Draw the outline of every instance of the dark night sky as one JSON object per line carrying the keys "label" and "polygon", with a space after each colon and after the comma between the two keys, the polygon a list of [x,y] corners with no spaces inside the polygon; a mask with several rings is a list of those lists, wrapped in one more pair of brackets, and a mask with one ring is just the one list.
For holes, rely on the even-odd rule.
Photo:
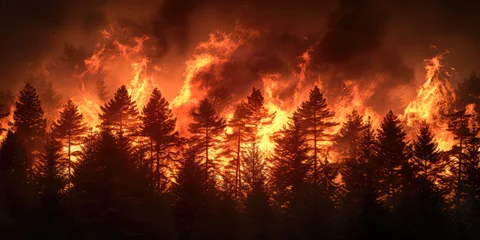
{"label": "dark night sky", "polygon": [[[451,51],[448,60],[457,70],[461,79],[474,71],[480,72],[479,54],[480,24],[477,15],[480,5],[478,1],[421,0],[417,1],[347,0],[328,1],[290,0],[259,0],[255,1],[235,0],[167,0],[163,1],[115,0],[45,0],[41,1],[27,0],[0,0],[0,30],[2,34],[0,41],[0,78],[3,83],[20,82],[32,71],[37,70],[50,56],[58,56],[65,43],[70,42],[88,49],[92,47],[99,30],[114,22],[133,23],[147,33],[158,38],[159,49],[158,58],[166,57],[172,54],[189,55],[192,48],[210,32],[219,29],[229,29],[239,20],[246,26],[269,31],[268,41],[281,44],[263,44],[284,49],[293,49],[292,54],[303,51],[309,43],[299,41],[300,37],[308,35],[310,40],[318,41],[320,45],[314,55],[316,63],[332,65],[335,71],[345,72],[354,77],[361,77],[367,71],[382,71],[396,76],[395,82],[409,82],[413,76],[413,62],[435,55],[428,47],[432,44]],[[267,52],[272,49],[261,49]]]}

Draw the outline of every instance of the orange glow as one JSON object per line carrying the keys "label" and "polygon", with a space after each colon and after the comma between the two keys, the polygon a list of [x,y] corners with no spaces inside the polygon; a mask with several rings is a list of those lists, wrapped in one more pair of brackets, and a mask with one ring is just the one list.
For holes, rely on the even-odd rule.
{"label": "orange glow", "polygon": [[453,88],[448,79],[441,77],[441,74],[449,75],[449,73],[444,71],[442,61],[444,57],[448,52],[445,52],[434,57],[434,58],[425,60],[425,68],[427,72],[425,78],[425,83],[418,89],[416,97],[411,101],[405,109],[404,113],[401,117],[405,121],[407,126],[413,128],[415,133],[420,121],[427,121],[431,126],[431,128],[437,139],[439,149],[445,151],[450,150],[454,143],[454,137],[452,133],[447,131],[448,121],[443,115],[447,112],[453,102],[456,98]]}

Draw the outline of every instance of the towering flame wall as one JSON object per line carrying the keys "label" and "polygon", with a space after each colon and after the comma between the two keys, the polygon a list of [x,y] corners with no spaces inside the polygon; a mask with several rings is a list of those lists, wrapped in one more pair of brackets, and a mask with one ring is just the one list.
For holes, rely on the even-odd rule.
{"label": "towering flame wall", "polygon": [[[181,89],[173,89],[169,86],[168,81],[180,81],[170,78],[165,84],[159,84],[159,79],[165,79],[162,70],[167,67],[152,62],[149,56],[151,36],[134,36],[126,29],[114,26],[102,31],[102,40],[97,43],[94,51],[85,61],[85,71],[75,72],[70,78],[81,86],[73,99],[85,117],[90,128],[94,131],[98,130],[100,106],[105,103],[96,95],[95,82],[100,78],[105,79],[111,91],[124,84],[141,110],[146,103],[153,88],[157,87],[163,92],[177,92],[176,96],[170,100],[171,107],[178,120],[177,127],[183,136],[188,136],[187,126],[190,121],[189,111],[204,97],[219,102],[225,101],[222,108],[218,108],[220,114],[228,120],[232,118],[234,105],[246,97],[244,92],[238,92],[231,87],[225,89],[231,97],[222,99],[217,90],[226,86],[230,76],[226,71],[232,71],[238,58],[242,58],[242,52],[248,52],[251,44],[262,35],[261,31],[237,27],[231,33],[215,32],[210,35],[207,40],[198,44],[190,58],[185,63]],[[267,153],[272,153],[274,146],[272,135],[283,127],[301,102],[307,99],[309,90],[317,84],[325,94],[329,107],[336,113],[334,121],[341,123],[345,120],[346,115],[356,110],[363,116],[372,118],[374,127],[378,127],[385,112],[377,112],[376,108],[368,104],[376,91],[383,91],[376,86],[382,80],[372,79],[369,84],[359,83],[354,79],[343,79],[339,89],[325,86],[322,74],[312,69],[312,54],[318,44],[314,43],[292,61],[293,65],[289,66],[290,73],[265,71],[258,71],[260,81],[253,82],[250,87],[262,88],[265,99],[265,106],[270,113],[275,113],[275,118],[272,124],[265,126],[258,126],[261,143],[260,149]],[[444,114],[450,110],[455,99],[455,94],[448,78],[449,74],[441,63],[447,53],[443,53],[425,61],[426,76],[423,84],[419,86],[416,96],[406,106],[403,112],[397,112],[406,125],[409,136],[413,137],[419,123],[425,121],[431,123],[438,139],[441,150],[449,150],[453,143],[453,136],[446,131],[447,123]],[[334,134],[341,128],[341,124],[328,133]]]}

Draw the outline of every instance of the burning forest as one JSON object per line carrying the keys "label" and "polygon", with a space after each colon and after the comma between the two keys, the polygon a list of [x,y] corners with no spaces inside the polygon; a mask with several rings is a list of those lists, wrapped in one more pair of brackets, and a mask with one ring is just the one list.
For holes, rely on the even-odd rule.
{"label": "burning forest", "polygon": [[[48,1],[44,3],[0,2],[1,27],[6,36],[0,48],[4,53],[0,65],[0,141],[0,222],[2,239],[412,239],[478,239],[480,223],[480,134],[479,121],[480,77],[476,75],[479,37],[470,10],[480,6],[442,1],[439,5],[427,0],[412,5],[395,0],[390,4],[375,0],[318,2],[262,1],[171,0],[159,1]],[[454,9],[462,13],[462,17],[455,16]]]}

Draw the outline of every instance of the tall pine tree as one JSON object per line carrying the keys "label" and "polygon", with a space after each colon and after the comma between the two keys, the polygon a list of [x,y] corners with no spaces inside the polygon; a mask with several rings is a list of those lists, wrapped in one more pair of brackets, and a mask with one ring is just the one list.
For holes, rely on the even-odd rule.
{"label": "tall pine tree", "polygon": [[179,138],[178,133],[175,129],[176,119],[173,115],[168,103],[157,88],[155,88],[152,93],[149,101],[143,110],[142,123],[142,135],[148,137],[150,140],[150,150],[151,168],[153,171],[156,179],[157,189],[164,184],[160,184],[161,180],[166,181],[166,174],[161,170],[165,170],[169,163],[165,160],[172,159],[174,153],[173,148],[178,144]]}
{"label": "tall pine tree", "polygon": [[189,125],[189,131],[193,134],[192,139],[194,145],[199,153],[203,152],[202,157],[204,160],[205,167],[207,171],[211,171],[213,164],[211,164],[212,158],[212,153],[213,148],[219,147],[219,141],[218,137],[223,133],[226,126],[226,123],[224,119],[217,116],[212,104],[210,103],[208,99],[204,99],[196,109],[191,112],[194,122]]}
{"label": "tall pine tree", "polygon": [[419,133],[417,135],[417,139],[413,141],[413,157],[418,168],[417,171],[428,179],[431,174],[435,178],[437,173],[431,171],[435,171],[435,164],[439,162],[440,158],[440,153],[436,146],[438,146],[434,139],[434,135],[431,133],[430,126],[425,122],[423,122],[420,127]]}
{"label": "tall pine tree", "polygon": [[247,98],[247,103],[246,101],[245,106],[248,116],[246,127],[246,133],[248,140],[249,145],[254,142],[258,143],[258,141],[263,137],[258,135],[262,128],[272,124],[273,120],[275,117],[275,113],[271,114],[268,110],[264,105],[264,97],[259,89],[253,88],[251,94]]}
{"label": "tall pine tree", "polygon": [[313,160],[313,169],[314,183],[318,184],[319,159],[319,143],[328,140],[329,135],[324,132],[330,128],[337,125],[332,119],[334,116],[334,112],[330,111],[326,103],[326,100],[318,87],[316,86],[309,92],[309,99],[301,104],[295,113],[302,123],[311,142],[313,152],[312,156]]}
{"label": "tall pine tree", "polygon": [[52,124],[52,132],[55,137],[61,140],[68,150],[67,155],[67,168],[68,174],[67,179],[69,183],[71,182],[72,170],[72,157],[77,157],[80,152],[79,150],[74,149],[75,145],[77,148],[81,144],[84,137],[86,135],[87,129],[83,121],[83,115],[78,112],[78,107],[74,104],[72,100],[68,100],[66,104],[63,107],[63,109],[60,113],[60,118]]}
{"label": "tall pine tree", "polygon": [[242,187],[241,164],[241,157],[245,151],[244,150],[244,144],[249,141],[247,130],[247,124],[249,116],[247,108],[245,103],[243,101],[236,105],[233,117],[228,124],[232,129],[232,133],[227,135],[227,140],[232,144],[230,144],[233,149],[229,149],[233,154],[232,158],[234,158],[233,162],[234,174],[235,178],[234,183],[234,192],[235,198],[238,198],[240,194],[240,190]]}
{"label": "tall pine tree", "polygon": [[45,150],[38,162],[35,173],[35,184],[40,195],[40,203],[35,215],[35,222],[32,227],[32,234],[42,239],[62,238],[68,236],[72,223],[68,221],[67,212],[64,202],[65,187],[67,186],[67,177],[65,173],[66,164],[62,159],[62,144],[53,137],[48,136],[45,146]]}
{"label": "tall pine tree", "polygon": [[99,115],[100,119],[102,122],[101,124],[102,128],[117,134],[121,134],[127,136],[133,136],[138,134],[139,121],[137,108],[135,102],[131,98],[125,86],[123,84],[116,92],[113,98],[107,103],[101,107],[101,111],[102,111]]}
{"label": "tall pine tree", "polygon": [[455,199],[455,207],[458,216],[460,210],[462,201],[464,196],[464,185],[463,181],[466,177],[465,168],[465,141],[470,135],[469,122],[473,115],[466,113],[466,110],[461,110],[448,115],[447,116],[449,119],[449,124],[446,130],[453,133],[457,142],[452,148],[451,153],[454,155],[452,172],[456,178],[453,182],[454,183]]}
{"label": "tall pine tree", "polygon": [[270,195],[267,188],[267,168],[265,160],[260,151],[258,146],[254,143],[252,143],[244,155],[243,167],[244,171],[243,177],[246,186],[248,186],[245,206],[246,210],[249,239],[272,239],[272,225],[273,211],[270,202]]}
{"label": "tall pine tree", "polygon": [[285,126],[275,141],[275,149],[272,157],[273,167],[272,171],[273,183],[275,187],[275,198],[279,204],[286,207],[290,210],[297,208],[300,203],[304,201],[307,194],[307,188],[309,180],[309,174],[311,167],[311,160],[308,155],[310,148],[303,132],[300,121],[294,115],[286,128]]}
{"label": "tall pine tree", "polygon": [[[339,152],[343,162],[342,175],[342,179],[345,185],[347,193],[354,193],[357,189],[358,179],[362,173],[359,170],[359,163],[358,159],[359,143],[360,137],[364,128],[362,118],[355,109],[352,113],[347,115],[346,123],[345,121],[338,135],[335,140],[338,151]],[[354,196],[350,196],[351,198],[355,198]]]}
{"label": "tall pine tree", "polygon": [[125,238],[142,235],[147,237],[156,232],[152,219],[151,210],[146,202],[153,193],[152,184],[142,166],[142,159],[138,159],[133,151],[131,142],[124,136],[115,137],[107,131],[102,131],[98,137],[90,139],[91,143],[84,149],[84,158],[76,168],[71,192],[75,200],[74,213],[81,228],[87,229],[84,233],[86,238],[100,239]]}
{"label": "tall pine tree", "polygon": [[409,156],[407,146],[406,134],[400,121],[397,116],[396,117],[392,111],[390,111],[383,120],[381,124],[381,129],[378,130],[379,152],[378,158],[380,170],[379,174],[381,175],[384,186],[382,186],[382,190],[383,196],[387,202],[387,205],[393,206],[393,201],[396,196],[401,190],[401,183],[406,179],[402,179],[402,177],[406,177],[402,174],[402,170],[406,170],[404,167],[408,164]]}
{"label": "tall pine tree", "polygon": [[196,236],[200,239],[206,236],[204,224],[212,224],[206,222],[209,214],[209,205],[211,205],[213,189],[213,184],[208,172],[204,165],[197,159],[198,154],[195,149],[186,149],[177,174],[175,177],[175,182],[173,186],[172,191],[174,198],[174,208],[177,230],[179,239],[191,239]]}
{"label": "tall pine tree", "polygon": [[12,127],[18,137],[23,143],[27,150],[29,155],[32,159],[31,163],[33,164],[33,159],[38,158],[43,147],[44,137],[46,130],[46,120],[44,117],[44,113],[39,98],[35,89],[28,82],[21,91],[15,104],[15,111],[14,111]]}

